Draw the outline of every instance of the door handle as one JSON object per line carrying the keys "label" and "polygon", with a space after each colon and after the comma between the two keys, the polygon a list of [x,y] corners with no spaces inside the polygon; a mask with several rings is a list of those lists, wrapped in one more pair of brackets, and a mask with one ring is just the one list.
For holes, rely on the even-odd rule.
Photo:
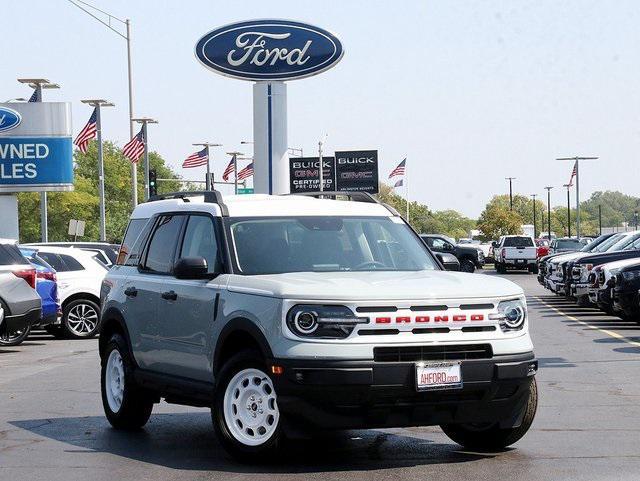
{"label": "door handle", "polygon": [[125,288],[124,294],[128,297],[136,297],[138,292],[138,290],[134,287],[130,287],[126,289]]}
{"label": "door handle", "polygon": [[171,290],[172,291],[165,292],[161,294],[161,296],[163,299],[170,300],[176,300],[177,298],[177,294],[175,291]]}

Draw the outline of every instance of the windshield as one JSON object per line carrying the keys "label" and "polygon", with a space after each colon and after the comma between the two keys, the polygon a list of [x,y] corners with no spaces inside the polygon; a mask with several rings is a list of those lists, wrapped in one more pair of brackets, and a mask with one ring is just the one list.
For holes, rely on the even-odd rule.
{"label": "windshield", "polygon": [[616,234],[611,237],[595,247],[590,252],[606,252],[612,246],[619,242],[624,236],[623,234]]}
{"label": "windshield", "polygon": [[293,272],[382,271],[405,271],[438,270],[439,266],[419,239],[401,219],[385,217],[358,217],[308,216],[302,217],[263,218],[234,218],[224,219],[235,254],[234,259],[238,272],[249,275],[270,274]]}
{"label": "windshield", "polygon": [[606,250],[609,252],[614,252],[622,250],[628,246],[633,240],[634,237],[630,235],[626,235],[624,234]]}
{"label": "windshield", "polygon": [[556,243],[555,248],[558,249],[573,249],[577,250],[583,246],[582,242],[576,239],[564,239],[555,241]]}

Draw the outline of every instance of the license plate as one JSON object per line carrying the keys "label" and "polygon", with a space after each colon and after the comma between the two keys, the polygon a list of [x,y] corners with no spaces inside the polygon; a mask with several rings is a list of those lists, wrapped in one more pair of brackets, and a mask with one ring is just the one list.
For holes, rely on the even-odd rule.
{"label": "license plate", "polygon": [[517,263],[521,264],[525,263],[525,260],[522,260],[520,259],[516,261]]}
{"label": "license plate", "polygon": [[458,389],[462,388],[462,383],[461,366],[460,362],[443,362],[439,363],[416,363],[416,387],[418,391],[433,390],[437,390]]}

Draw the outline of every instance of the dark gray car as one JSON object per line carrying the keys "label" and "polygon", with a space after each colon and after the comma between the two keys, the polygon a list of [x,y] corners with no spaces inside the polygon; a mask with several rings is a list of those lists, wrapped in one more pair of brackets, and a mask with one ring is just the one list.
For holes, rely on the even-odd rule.
{"label": "dark gray car", "polygon": [[23,342],[28,335],[32,323],[37,322],[41,316],[41,300],[35,289],[36,281],[36,270],[22,255],[14,241],[0,239],[0,346],[14,346]]}

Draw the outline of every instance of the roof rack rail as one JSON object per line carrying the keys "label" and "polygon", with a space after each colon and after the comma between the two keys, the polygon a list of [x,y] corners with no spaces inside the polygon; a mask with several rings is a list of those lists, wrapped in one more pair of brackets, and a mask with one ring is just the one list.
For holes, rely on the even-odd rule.
{"label": "roof rack rail", "polygon": [[317,198],[321,198],[326,197],[335,199],[340,196],[347,197],[349,201],[372,203],[380,203],[377,199],[367,192],[353,191],[319,191],[315,192],[303,192],[299,193],[285,194],[286,195],[297,195]]}
{"label": "roof rack rail", "polygon": [[148,202],[171,199],[181,199],[185,202],[190,202],[188,198],[191,197],[204,196],[204,202],[217,204],[220,208],[223,216],[227,216],[229,215],[227,206],[224,204],[222,194],[216,190],[206,190],[202,191],[183,191],[154,195],[149,198]]}

